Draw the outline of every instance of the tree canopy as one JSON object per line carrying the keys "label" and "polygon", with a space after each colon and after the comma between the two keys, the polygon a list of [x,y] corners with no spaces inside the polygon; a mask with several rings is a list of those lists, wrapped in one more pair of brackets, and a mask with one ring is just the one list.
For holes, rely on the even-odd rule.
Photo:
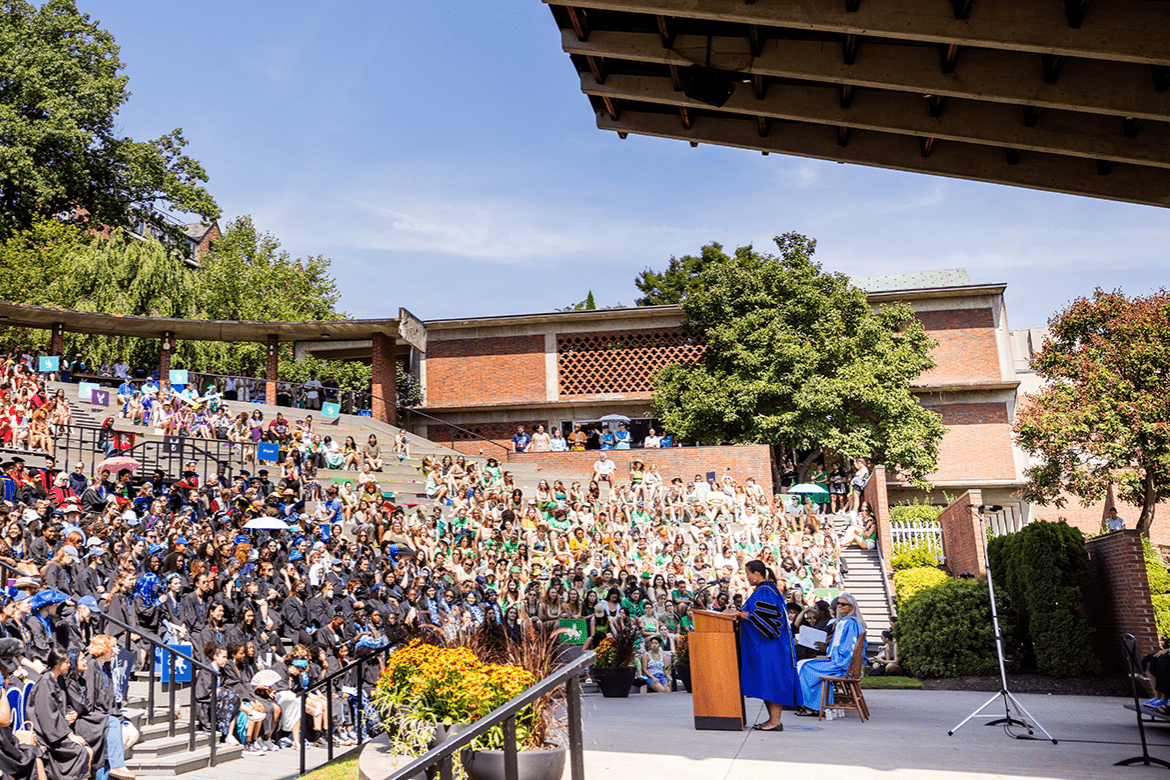
{"label": "tree canopy", "polygon": [[1014,423],[1018,442],[1038,463],[1026,470],[1028,482],[1023,495],[1028,501],[1065,506],[1065,492],[1078,498],[1085,504],[1102,499],[1111,485],[1116,487],[1120,500],[1142,507],[1137,529],[1148,536],[1158,502],[1170,497],[1170,294],[1164,289],[1149,297],[1128,299],[1119,291],[1107,293],[1097,289],[1092,298],[1079,298],[1049,321],[1049,338],[1032,364],[1046,383],[1040,393],[1030,397]]}
{"label": "tree canopy", "polygon": [[[671,257],[665,270],[660,273],[647,268],[636,277],[635,284],[644,295],[634,302],[639,306],[679,304],[696,283],[699,276],[707,268],[723,261],[727,257],[723,253],[721,245],[714,242],[703,247],[698,257],[685,254],[682,258]],[[751,246],[736,249],[737,258],[741,253],[751,254]]]}
{"label": "tree canopy", "polygon": [[707,342],[705,355],[697,364],[668,366],[657,376],[654,403],[655,415],[682,441],[774,444],[790,451],[828,451],[844,457],[871,457],[920,484],[936,467],[939,443],[945,432],[938,415],[921,407],[911,392],[911,381],[934,365],[929,353],[933,344],[906,304],[886,305],[874,314],[863,291],[852,286],[844,275],[824,273],[811,259],[816,242],[791,232],[774,240],[781,253],[776,257],[744,246],[728,257],[717,243],[704,246],[702,268],[690,282],[673,284],[673,289],[687,289],[681,297],[685,331]]}
{"label": "tree canopy", "polygon": [[78,10],[73,0],[50,0],[39,7],[23,0],[0,0],[0,239],[32,228],[37,218],[65,215],[98,229],[129,227],[143,220],[181,246],[185,244],[179,230],[154,210],[158,204],[210,220],[219,217],[219,207],[202,185],[208,178],[200,163],[182,153],[186,143],[180,128],[151,141],[138,141],[116,134],[116,113],[130,95],[114,37]]}

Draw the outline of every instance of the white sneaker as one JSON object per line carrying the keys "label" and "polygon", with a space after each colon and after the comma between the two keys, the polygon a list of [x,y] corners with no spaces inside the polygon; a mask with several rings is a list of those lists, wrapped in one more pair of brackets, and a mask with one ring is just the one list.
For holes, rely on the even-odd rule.
{"label": "white sneaker", "polygon": [[225,740],[225,744],[231,746],[239,746],[241,743],[233,735],[229,734]]}

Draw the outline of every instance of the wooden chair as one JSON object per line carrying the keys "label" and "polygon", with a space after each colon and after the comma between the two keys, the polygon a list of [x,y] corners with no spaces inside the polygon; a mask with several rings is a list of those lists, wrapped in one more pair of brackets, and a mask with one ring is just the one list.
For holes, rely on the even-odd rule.
{"label": "wooden chair", "polygon": [[[822,685],[819,719],[823,719],[827,707],[857,711],[862,722],[869,718],[869,713],[860,684],[866,644],[866,635],[863,631],[856,641],[848,668],[845,676],[820,675]],[[829,696],[831,690],[835,701],[829,706]]]}

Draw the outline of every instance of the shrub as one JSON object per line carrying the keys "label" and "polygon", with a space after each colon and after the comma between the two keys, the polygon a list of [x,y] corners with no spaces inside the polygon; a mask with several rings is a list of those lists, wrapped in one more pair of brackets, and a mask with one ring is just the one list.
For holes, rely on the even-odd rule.
{"label": "shrub", "polygon": [[1026,640],[1034,654],[1037,671],[1043,674],[1060,677],[1087,676],[1099,672],[1100,665],[1091,648],[1092,629],[1084,613],[1083,606],[1089,581],[1087,556],[1081,532],[1065,523],[1036,522],[1024,527],[1021,531],[993,539],[989,545],[990,565],[998,589],[1002,588],[1020,637]]}
{"label": "shrub", "polygon": [[903,607],[917,594],[937,586],[949,579],[946,573],[932,566],[925,566],[895,571],[894,580],[895,595],[899,608]]}
{"label": "shrub", "polygon": [[1164,645],[1170,638],[1170,594],[1156,595],[1152,597],[1152,601],[1158,634]]}
{"label": "shrub", "polygon": [[1170,574],[1161,556],[1146,537],[1142,537],[1143,548],[1151,597],[1170,593]]}
{"label": "shrub", "polygon": [[942,555],[942,551],[928,539],[921,539],[912,544],[904,543],[895,546],[891,563],[895,572],[912,569],[937,566]]}
{"label": "shrub", "polygon": [[[895,545],[891,565],[895,571],[912,568],[936,566],[943,556],[941,546],[934,538],[918,539],[915,543],[903,543]],[[937,526],[943,507],[916,501],[898,505],[890,508],[890,523],[915,527]]]}
{"label": "shrub", "polygon": [[947,578],[944,582],[920,591],[900,608],[894,631],[900,654],[907,670],[920,677],[951,677],[965,675],[991,675],[998,671],[995,642],[987,585],[985,580]]}

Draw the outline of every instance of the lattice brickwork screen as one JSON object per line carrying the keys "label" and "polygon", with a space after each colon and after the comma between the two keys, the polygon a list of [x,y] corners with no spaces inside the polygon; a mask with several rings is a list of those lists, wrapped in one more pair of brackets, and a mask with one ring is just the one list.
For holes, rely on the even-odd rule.
{"label": "lattice brickwork screen", "polygon": [[653,390],[653,378],[665,365],[692,363],[703,354],[704,346],[700,341],[678,329],[649,329],[595,333],[567,333],[557,335],[559,386],[561,396],[649,393]]}

